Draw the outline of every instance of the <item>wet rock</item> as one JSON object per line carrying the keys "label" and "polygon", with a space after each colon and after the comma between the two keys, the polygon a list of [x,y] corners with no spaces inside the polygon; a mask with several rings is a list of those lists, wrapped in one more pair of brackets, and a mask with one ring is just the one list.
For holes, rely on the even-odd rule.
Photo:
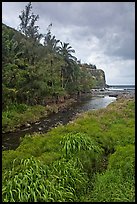
{"label": "wet rock", "polygon": [[129,92],[120,94],[119,95],[117,98],[118,99],[123,99],[121,98],[126,99],[131,99],[135,98],[135,92],[133,92],[129,93],[131,92],[127,93]]}
{"label": "wet rock", "polygon": [[22,132],[25,131],[29,130],[31,128],[26,128],[21,130]]}
{"label": "wet rock", "polygon": [[65,101],[64,96],[60,96],[58,99],[59,104],[60,103],[63,103]]}
{"label": "wet rock", "polygon": [[42,129],[42,127],[39,127],[38,130],[41,131]]}
{"label": "wet rock", "polygon": [[7,149],[3,144],[2,146],[2,150],[6,150]]}
{"label": "wet rock", "polygon": [[61,112],[63,113],[67,112],[67,109],[63,109]]}
{"label": "wet rock", "polygon": [[62,125],[63,124],[62,121],[60,121],[56,123],[55,126],[56,128],[58,125]]}
{"label": "wet rock", "polygon": [[37,125],[41,123],[39,122],[34,123]]}
{"label": "wet rock", "polygon": [[109,97],[117,97],[119,95],[117,94],[109,94]]}
{"label": "wet rock", "polygon": [[75,122],[73,121],[69,121],[70,124],[73,124]]}
{"label": "wet rock", "polygon": [[26,122],[25,127],[30,127],[31,126],[28,122],[27,124]]}

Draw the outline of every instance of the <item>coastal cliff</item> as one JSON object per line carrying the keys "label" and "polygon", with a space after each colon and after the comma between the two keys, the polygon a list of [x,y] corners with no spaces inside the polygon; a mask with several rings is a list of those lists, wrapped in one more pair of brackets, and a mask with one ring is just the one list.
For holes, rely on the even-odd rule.
{"label": "coastal cliff", "polygon": [[84,63],[86,64],[82,64],[81,68],[82,67],[86,68],[89,72],[90,73],[91,73],[93,80],[93,88],[104,88],[108,85],[106,83],[105,72],[101,69],[97,69],[95,65]]}
{"label": "coastal cliff", "polygon": [[105,88],[106,86],[105,72],[101,69],[91,69],[90,71],[92,75],[94,81],[93,88]]}

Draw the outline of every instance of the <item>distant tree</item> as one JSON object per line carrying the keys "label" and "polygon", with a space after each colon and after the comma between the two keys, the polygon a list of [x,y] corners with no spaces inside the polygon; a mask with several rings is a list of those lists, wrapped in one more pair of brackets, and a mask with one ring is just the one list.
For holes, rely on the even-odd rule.
{"label": "distant tree", "polygon": [[52,37],[51,30],[52,23],[48,26],[48,27],[47,31],[48,30],[47,34],[44,35],[44,46],[48,48],[47,49],[48,53],[55,53],[59,51],[59,46],[57,45],[60,41],[61,40],[57,40],[54,34]]}
{"label": "distant tree", "polygon": [[93,64],[93,68],[96,69],[97,69],[95,64],[94,66]]}
{"label": "distant tree", "polygon": [[90,63],[89,66],[91,69],[98,69],[95,67],[97,66]]}
{"label": "distant tree", "polygon": [[38,31],[39,27],[40,26],[36,26],[35,24],[38,20],[39,19],[39,15],[36,15],[32,13],[31,14],[32,6],[30,1],[26,7],[25,5],[25,11],[24,9],[21,13],[21,15],[19,15],[19,17],[21,21],[20,26],[19,24],[20,30],[24,35],[25,33],[25,36],[30,37],[36,41],[40,41],[43,36],[41,33],[40,35]]}
{"label": "distant tree", "polygon": [[68,62],[70,61],[68,60],[72,60],[76,61],[78,59],[76,57],[71,54],[71,53],[75,53],[75,50],[73,49],[72,48],[69,44],[70,43],[64,43],[60,42],[61,44],[59,52],[63,57],[67,63]]}
{"label": "distant tree", "polygon": [[81,64],[81,60],[77,60],[77,62],[80,66]]}

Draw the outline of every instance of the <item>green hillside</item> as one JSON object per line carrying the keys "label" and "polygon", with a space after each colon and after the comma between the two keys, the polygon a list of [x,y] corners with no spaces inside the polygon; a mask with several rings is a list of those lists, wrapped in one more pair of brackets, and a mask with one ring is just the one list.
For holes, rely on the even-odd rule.
{"label": "green hillside", "polygon": [[92,85],[92,78],[86,70],[86,72],[80,69],[80,66],[78,65],[76,57],[70,53],[74,51],[68,43],[62,43],[55,39],[55,35],[53,37],[50,31],[46,34],[48,43],[44,46],[39,42],[35,42],[34,39],[25,36],[19,32],[3,24],[2,27],[2,76],[3,82],[2,86],[3,90],[3,108],[5,109],[9,104],[14,103],[25,103],[29,105],[40,104],[44,104],[49,97],[56,98],[59,96],[76,93],[79,91],[87,90],[91,89]]}

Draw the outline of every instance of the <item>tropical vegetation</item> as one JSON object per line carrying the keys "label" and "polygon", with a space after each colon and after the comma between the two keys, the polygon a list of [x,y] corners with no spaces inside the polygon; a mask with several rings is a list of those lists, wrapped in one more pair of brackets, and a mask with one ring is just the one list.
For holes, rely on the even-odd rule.
{"label": "tropical vegetation", "polygon": [[[134,99],[120,99],[115,102],[111,103],[107,108],[95,110],[82,114],[73,121],[64,126],[60,125],[46,133],[41,134],[37,133],[20,138],[21,143],[17,149],[13,150],[2,150],[2,201],[5,202],[135,202],[135,103]],[[67,104],[70,105],[69,98],[82,92],[89,92],[95,82],[89,70],[85,66],[80,64],[79,60],[74,56],[75,51],[68,42],[62,42],[55,37],[51,32],[52,23],[48,26],[46,35],[39,33],[39,26],[36,24],[40,15],[35,15],[32,11],[32,3],[28,4],[19,16],[21,21],[18,31],[3,24],[2,29],[2,132],[14,130],[27,122],[34,122],[45,116],[52,112],[57,112],[60,107],[59,101],[61,97],[68,99]],[[96,65],[87,65],[92,69],[96,69]]]}

